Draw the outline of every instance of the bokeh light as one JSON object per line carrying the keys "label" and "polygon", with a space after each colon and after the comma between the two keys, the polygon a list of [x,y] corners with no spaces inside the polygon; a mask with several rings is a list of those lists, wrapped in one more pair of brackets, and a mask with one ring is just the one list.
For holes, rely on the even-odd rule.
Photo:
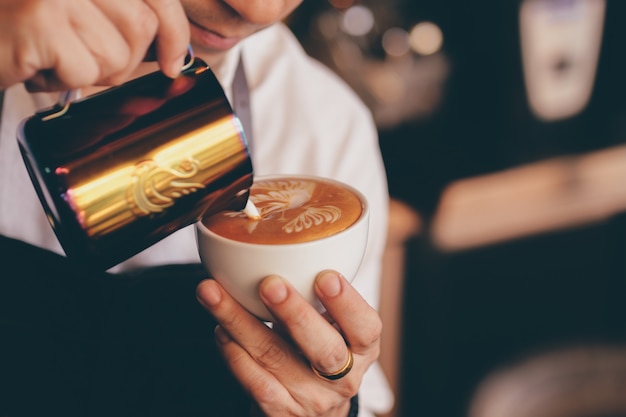
{"label": "bokeh light", "polygon": [[425,21],[417,24],[411,29],[409,36],[409,43],[411,48],[417,53],[421,55],[430,55],[439,51],[443,44],[443,33],[439,26],[432,22]]}
{"label": "bokeh light", "polygon": [[389,55],[395,57],[399,57],[405,55],[410,49],[409,38],[409,34],[402,28],[395,27],[389,29],[385,31],[382,37],[382,46],[385,52]]}
{"label": "bokeh light", "polygon": [[329,40],[335,39],[339,31],[339,25],[337,17],[334,13],[327,12],[318,16],[315,21],[316,26],[317,30],[321,35],[324,39]]}
{"label": "bokeh light", "polygon": [[353,6],[346,10],[343,16],[342,23],[342,29],[348,34],[354,36],[362,36],[371,31],[374,25],[374,16],[371,10],[364,6]]}
{"label": "bokeh light", "polygon": [[335,47],[331,49],[331,55],[335,66],[340,70],[349,73],[361,67],[363,59],[363,54],[359,47],[353,42],[351,42],[346,39],[338,38],[335,43]]}

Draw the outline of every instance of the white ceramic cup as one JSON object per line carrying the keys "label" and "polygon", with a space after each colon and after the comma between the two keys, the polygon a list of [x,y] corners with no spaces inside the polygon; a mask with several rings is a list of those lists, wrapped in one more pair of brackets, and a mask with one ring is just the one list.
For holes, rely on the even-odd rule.
{"label": "white ceramic cup", "polygon": [[303,297],[321,313],[325,310],[315,294],[313,284],[317,275],[324,270],[330,269],[338,271],[350,281],[356,276],[364,255],[369,231],[369,207],[365,196],[353,187],[331,179],[307,176],[286,175],[284,176],[270,176],[255,178],[255,181],[270,179],[279,180],[284,178],[313,179],[334,183],[353,192],[361,200],[362,210],[360,217],[349,227],[330,236],[300,243],[278,244],[263,244],[242,242],[223,237],[210,230],[200,221],[196,225],[198,250],[202,262],[211,276],[224,287],[226,291],[251,313],[264,321],[274,321],[271,315],[259,298],[258,289],[261,280],[270,275],[278,275],[289,281]]}

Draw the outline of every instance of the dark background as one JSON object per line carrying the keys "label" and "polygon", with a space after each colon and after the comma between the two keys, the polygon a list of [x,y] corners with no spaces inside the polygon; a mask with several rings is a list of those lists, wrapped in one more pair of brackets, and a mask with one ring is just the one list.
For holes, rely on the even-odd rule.
{"label": "dark background", "polygon": [[[625,1],[608,0],[600,60],[592,98],[585,110],[572,118],[547,123],[535,118],[529,109],[524,90],[518,23],[519,1],[409,0],[384,3],[394,11],[395,25],[407,27],[420,20],[434,21],[441,27],[445,37],[443,51],[449,60],[450,72],[442,89],[443,99],[431,115],[380,128],[380,139],[392,196],[409,204],[425,221],[425,232],[409,241],[406,269],[401,396],[398,404],[403,416],[463,416],[478,384],[493,371],[521,359],[553,349],[571,346],[624,343],[626,333],[626,217],[622,212],[600,223],[526,237],[500,244],[452,253],[441,252],[431,243],[428,227],[443,188],[453,180],[493,172],[556,156],[577,155],[626,143],[626,48]],[[310,22],[315,16],[332,7],[326,2],[304,2],[291,23],[312,55],[324,58],[323,48],[310,35]],[[381,53],[374,45],[366,52],[375,57]],[[374,5],[381,2],[369,1],[361,4]]]}

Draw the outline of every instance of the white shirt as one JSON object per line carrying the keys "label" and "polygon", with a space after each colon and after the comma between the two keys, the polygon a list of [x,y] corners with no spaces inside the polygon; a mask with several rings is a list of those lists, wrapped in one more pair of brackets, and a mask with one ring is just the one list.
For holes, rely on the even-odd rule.
{"label": "white shirt", "polygon": [[[213,69],[228,98],[232,98],[232,83],[240,51],[243,55],[250,92],[253,137],[251,156],[255,175],[278,174],[306,174],[333,178],[353,185],[367,196],[371,209],[370,233],[364,262],[353,284],[373,307],[378,308],[382,257],[386,236],[388,197],[385,173],[378,145],[377,133],[369,111],[340,78],[316,61],[307,56],[291,32],[283,24],[277,24],[250,37],[228,53],[223,63]],[[41,108],[52,105],[56,100],[57,94],[28,94],[21,84],[6,89],[4,108],[0,125],[0,233],[59,253],[63,252],[45,216],[18,150],[16,133],[19,122]],[[112,269],[123,270],[149,265],[199,262],[194,227],[190,226],[177,232]],[[367,417],[387,411],[393,402],[392,395],[378,364],[374,364],[366,374],[360,392],[360,416]]]}

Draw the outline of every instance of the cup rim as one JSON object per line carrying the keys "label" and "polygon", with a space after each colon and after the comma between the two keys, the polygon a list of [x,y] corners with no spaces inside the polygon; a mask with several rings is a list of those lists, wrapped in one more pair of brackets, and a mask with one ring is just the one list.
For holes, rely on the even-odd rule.
{"label": "cup rim", "polygon": [[235,245],[244,246],[254,248],[267,248],[278,247],[282,248],[289,247],[301,247],[309,245],[314,245],[320,242],[331,240],[343,235],[348,231],[356,228],[365,222],[369,222],[369,203],[365,195],[359,190],[353,186],[342,181],[317,175],[297,174],[274,174],[270,175],[265,175],[255,176],[252,182],[271,179],[290,178],[308,180],[314,180],[332,183],[347,189],[356,195],[360,200],[362,209],[361,213],[357,219],[345,229],[331,235],[307,241],[291,243],[256,243],[237,240],[225,237],[214,232],[204,225],[202,219],[196,222],[196,227],[199,232],[216,240]]}

